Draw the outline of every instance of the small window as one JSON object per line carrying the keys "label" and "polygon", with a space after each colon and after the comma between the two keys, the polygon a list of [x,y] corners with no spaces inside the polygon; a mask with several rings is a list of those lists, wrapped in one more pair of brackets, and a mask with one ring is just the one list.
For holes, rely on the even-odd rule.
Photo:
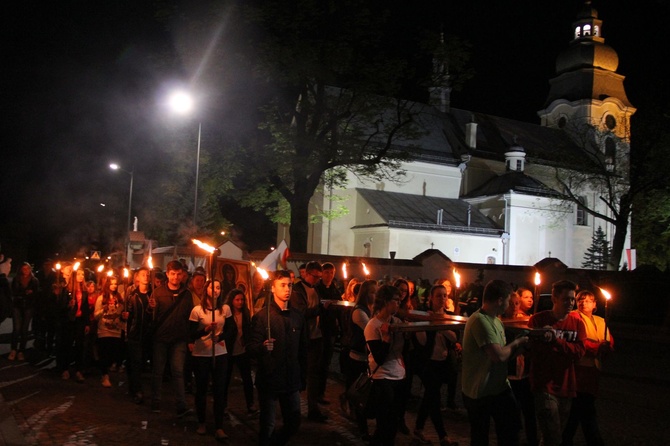
{"label": "small window", "polygon": [[575,39],[580,38],[581,36],[581,29],[580,27],[576,27],[575,30]]}
{"label": "small window", "polygon": [[516,170],[519,171],[523,171],[523,161],[519,159],[519,160],[516,161]]}
{"label": "small window", "polygon": [[587,198],[584,196],[580,196],[579,201],[584,205],[577,205],[576,214],[576,225],[581,226],[588,226],[588,213],[585,207],[587,204]]}
{"label": "small window", "polygon": [[614,172],[616,167],[616,143],[614,138],[610,137],[605,140],[605,167],[608,172]]}
{"label": "small window", "polygon": [[610,115],[608,114],[605,119],[605,122],[606,126],[609,130],[613,130],[616,127],[617,123],[616,118],[612,115]]}
{"label": "small window", "polygon": [[584,36],[590,36],[591,34],[591,26],[589,24],[585,24],[587,25],[584,25],[583,32]]}

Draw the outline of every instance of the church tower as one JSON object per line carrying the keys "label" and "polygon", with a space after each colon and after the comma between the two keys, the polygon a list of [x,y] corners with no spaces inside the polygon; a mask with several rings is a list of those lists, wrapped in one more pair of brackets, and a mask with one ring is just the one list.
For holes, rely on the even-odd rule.
{"label": "church tower", "polygon": [[627,144],[630,140],[630,119],[636,110],[629,101],[624,90],[624,77],[616,72],[619,60],[616,51],[605,43],[602,33],[602,20],[598,19],[598,12],[591,6],[591,1],[586,1],[573,25],[573,40],[569,43],[569,47],[558,56],[556,62],[556,75],[550,81],[550,91],[543,110],[538,111],[542,126],[565,129],[577,140],[583,137],[585,128],[593,129],[601,137],[596,139],[603,152],[613,149],[612,144]]}

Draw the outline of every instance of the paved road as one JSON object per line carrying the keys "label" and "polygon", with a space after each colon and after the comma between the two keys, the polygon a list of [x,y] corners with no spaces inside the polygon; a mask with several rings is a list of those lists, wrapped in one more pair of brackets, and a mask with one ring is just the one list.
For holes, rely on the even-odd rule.
{"label": "paved road", "polygon": [[[166,388],[162,414],[152,414],[147,405],[138,406],[130,402],[124,375],[112,374],[113,387],[108,389],[101,387],[98,373],[92,369],[84,384],[78,384],[73,380],[63,382],[55,371],[53,358],[37,358],[35,353],[27,362],[7,361],[7,331],[10,326],[7,321],[0,326],[0,444],[15,445],[160,445],[163,439],[171,445],[216,444],[212,436],[213,426],[209,425],[210,432],[204,438],[195,434],[196,419],[177,420],[170,409],[169,384]],[[670,367],[670,350],[664,338],[632,330],[629,337],[618,336],[617,353],[609,362],[598,407],[603,434],[609,446],[658,446],[670,443]],[[327,397],[334,403],[323,409],[330,419],[324,424],[312,423],[304,419],[300,432],[292,441],[291,445],[366,445],[356,437],[355,425],[339,411],[335,402],[343,387],[337,373],[330,373]],[[255,444],[259,421],[247,416],[240,382],[237,378],[230,389],[231,419],[226,425],[226,431],[230,436],[229,444]],[[445,423],[451,436],[463,446],[468,444],[468,426],[464,410],[444,412]],[[412,428],[416,414],[415,401],[407,416],[408,425]],[[432,426],[429,422],[425,431],[434,444],[439,444]],[[410,436],[398,435],[397,444],[401,446],[413,444]],[[422,390],[417,379],[413,392],[418,396]],[[303,416],[307,413],[303,396]],[[584,444],[580,435],[576,444]],[[148,385],[149,375],[144,378]]]}

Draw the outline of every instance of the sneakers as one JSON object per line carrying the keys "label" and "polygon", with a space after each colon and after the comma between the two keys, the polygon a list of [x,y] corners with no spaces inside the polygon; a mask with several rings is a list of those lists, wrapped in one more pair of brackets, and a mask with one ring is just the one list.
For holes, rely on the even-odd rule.
{"label": "sneakers", "polygon": [[75,378],[78,383],[83,383],[85,380],[83,375],[81,372],[77,371],[75,375]]}
{"label": "sneakers", "polygon": [[193,413],[194,412],[190,409],[188,408],[184,408],[182,409],[178,409],[177,414],[177,418],[182,418],[189,415]]}
{"label": "sneakers", "polygon": [[229,439],[228,435],[222,430],[224,429],[217,429],[214,436],[215,436],[215,439],[219,442],[223,442]]}
{"label": "sneakers", "polygon": [[415,430],[414,430],[413,434],[418,444],[426,445],[431,444],[431,441],[425,437],[422,430],[417,429]]}
{"label": "sneakers", "polygon": [[308,414],[307,419],[312,422],[325,423],[328,419],[328,417],[324,414],[320,412],[314,411],[309,413]]}
{"label": "sneakers", "polygon": [[70,378],[70,374],[68,370],[66,370],[62,372],[61,378],[64,380],[69,380]]}
{"label": "sneakers", "polygon": [[11,350],[11,351],[8,356],[8,360],[12,361],[16,359],[17,354],[16,350]]}
{"label": "sneakers", "polygon": [[24,353],[22,352],[18,352],[17,359],[20,361],[24,361],[25,359]]}
{"label": "sneakers", "polygon": [[133,400],[133,402],[138,405],[144,404],[143,403],[143,396],[142,392],[137,392],[134,397]]}
{"label": "sneakers", "polygon": [[152,401],[151,406],[151,411],[154,413],[161,413],[160,404],[160,402],[158,401]]}
{"label": "sneakers", "polygon": [[110,388],[112,386],[110,381],[109,379],[109,375],[103,375],[101,382],[102,386],[106,388]]}

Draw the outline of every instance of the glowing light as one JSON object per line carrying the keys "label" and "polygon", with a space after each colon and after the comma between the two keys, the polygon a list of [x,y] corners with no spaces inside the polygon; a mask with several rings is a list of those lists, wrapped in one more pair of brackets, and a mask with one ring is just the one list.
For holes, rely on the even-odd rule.
{"label": "glowing light", "polygon": [[55,265],[57,271],[60,271],[61,269],[61,264],[59,263],[57,263],[56,266]]}
{"label": "glowing light", "polygon": [[192,239],[192,242],[202,249],[210,253],[212,253],[217,249],[207,244],[196,239]]}
{"label": "glowing light", "polygon": [[258,267],[256,269],[263,279],[263,280],[267,280],[269,278],[269,274],[268,273],[265,269]]}
{"label": "glowing light", "polygon": [[535,272],[534,284],[537,286],[541,284],[541,276],[539,272]]}
{"label": "glowing light", "polygon": [[347,274],[347,268],[346,263],[343,263],[342,266],[343,279],[347,279],[348,275]]}
{"label": "glowing light", "polygon": [[610,293],[604,289],[599,287],[600,290],[604,297],[605,297],[606,301],[609,301],[611,298],[612,297]]}
{"label": "glowing light", "polygon": [[454,267],[453,269],[453,276],[454,274],[455,285],[457,289],[460,288],[461,282],[461,276]]}
{"label": "glowing light", "polygon": [[194,103],[192,97],[187,92],[183,91],[177,91],[170,95],[169,100],[169,104],[172,109],[177,112],[181,114],[188,114],[193,108]]}
{"label": "glowing light", "polygon": [[104,265],[102,264],[98,266],[97,271],[99,273],[101,273],[104,269]]}
{"label": "glowing light", "polygon": [[153,265],[152,256],[149,256],[147,262],[148,266],[151,270],[155,267]]}
{"label": "glowing light", "polygon": [[124,268],[123,271],[123,276],[124,278],[128,278],[129,277],[129,273],[128,268]]}
{"label": "glowing light", "polygon": [[80,265],[80,262],[76,262],[73,267],[73,271],[77,271]]}
{"label": "glowing light", "polygon": [[370,275],[370,272],[365,264],[366,263],[362,263],[362,267],[365,275],[366,277]]}
{"label": "glowing light", "polygon": [[107,275],[108,277],[112,277],[113,275],[113,270],[109,269],[111,270],[108,270]]}

